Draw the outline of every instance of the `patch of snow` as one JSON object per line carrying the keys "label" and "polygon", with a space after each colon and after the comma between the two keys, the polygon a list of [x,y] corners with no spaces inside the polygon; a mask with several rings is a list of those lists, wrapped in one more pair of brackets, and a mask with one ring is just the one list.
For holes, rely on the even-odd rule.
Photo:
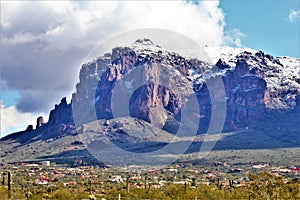
{"label": "patch of snow", "polygon": [[193,81],[200,77],[202,75],[198,72],[199,71],[192,67],[190,68],[189,68],[188,72],[189,70],[189,78]]}

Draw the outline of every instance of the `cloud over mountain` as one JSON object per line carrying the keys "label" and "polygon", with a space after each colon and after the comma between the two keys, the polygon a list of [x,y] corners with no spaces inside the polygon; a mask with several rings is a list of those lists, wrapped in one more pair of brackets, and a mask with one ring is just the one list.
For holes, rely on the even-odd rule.
{"label": "cloud over mountain", "polygon": [[0,49],[1,71],[1,78],[7,89],[12,89],[20,92],[20,98],[16,108],[23,112],[35,112],[48,111],[63,95],[70,94],[78,79],[78,71],[86,55],[100,42],[112,36],[122,32],[140,28],[160,28],[169,29],[186,35],[200,44],[207,44],[220,45],[224,42],[240,43],[240,34],[225,36],[224,29],[225,23],[224,14],[218,6],[219,1],[203,1],[196,5],[184,2],[103,2],[91,1],[77,2],[73,1],[51,2],[7,2],[1,2],[1,36],[2,40]]}
{"label": "cloud over mountain", "polygon": [[1,137],[6,135],[14,131],[20,131],[25,129],[24,124],[30,125],[35,125],[35,121],[38,115],[39,115],[43,114],[41,113],[35,115],[30,113],[22,113],[17,110],[14,106],[4,107],[3,103],[0,100],[1,114],[1,122],[0,135]]}

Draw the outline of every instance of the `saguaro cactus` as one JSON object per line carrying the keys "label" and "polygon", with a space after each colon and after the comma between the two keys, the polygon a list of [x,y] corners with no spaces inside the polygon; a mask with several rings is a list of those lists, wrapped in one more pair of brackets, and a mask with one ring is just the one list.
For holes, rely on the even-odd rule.
{"label": "saguaro cactus", "polygon": [[2,184],[4,187],[5,183],[5,176],[3,176],[2,179]]}
{"label": "saguaro cactus", "polygon": [[10,200],[11,196],[11,186],[12,180],[11,173],[9,170],[8,175],[8,197]]}
{"label": "saguaro cactus", "polygon": [[127,176],[126,181],[126,190],[128,194],[129,192],[129,176]]}

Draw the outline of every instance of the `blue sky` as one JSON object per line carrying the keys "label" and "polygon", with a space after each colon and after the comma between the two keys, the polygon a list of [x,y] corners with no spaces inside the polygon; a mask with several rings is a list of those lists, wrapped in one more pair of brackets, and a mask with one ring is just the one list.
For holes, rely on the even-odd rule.
{"label": "blue sky", "polygon": [[6,106],[10,106],[16,104],[17,101],[19,97],[19,95],[18,91],[12,90],[3,90],[5,91],[1,91],[1,101],[3,101],[3,102]]}
{"label": "blue sky", "polygon": [[287,55],[293,57],[300,57],[299,49],[300,41],[300,25],[299,18],[292,23],[289,19],[289,13],[293,10],[300,10],[300,0],[221,0],[219,5],[225,14],[225,19],[226,23],[225,30],[227,31],[234,28],[238,28],[246,36],[242,38],[242,40],[244,46],[259,50],[262,50],[275,56]]}
{"label": "blue sky", "polygon": [[63,96],[67,96],[69,101],[78,79],[80,67],[86,55],[100,42],[122,32],[142,28],[162,28],[172,30],[184,34],[200,44],[205,44],[217,46],[223,45],[245,47],[261,50],[274,56],[281,56],[300,57],[299,51],[300,13],[300,0],[226,0],[216,1],[203,1],[193,4],[184,1],[148,2],[126,1],[117,2],[107,1],[63,1],[59,2],[43,1],[14,1],[1,1],[1,12],[0,77],[1,119],[1,134],[6,134],[12,130],[23,130],[30,123],[34,125],[35,117],[41,115],[47,119],[49,112]]}

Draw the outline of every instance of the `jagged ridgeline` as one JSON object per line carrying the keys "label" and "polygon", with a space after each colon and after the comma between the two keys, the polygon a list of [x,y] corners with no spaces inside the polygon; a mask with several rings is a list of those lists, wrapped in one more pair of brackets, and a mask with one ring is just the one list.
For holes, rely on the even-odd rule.
{"label": "jagged ridgeline", "polygon": [[[204,47],[211,57],[217,60],[215,67],[195,58],[185,58],[174,52],[165,49],[155,44],[149,39],[140,39],[128,47],[115,47],[109,52],[83,65],[80,71],[79,82],[76,87],[76,93],[72,94],[72,104],[67,104],[65,97],[51,112],[47,125],[51,132],[56,132],[61,134],[66,130],[73,130],[75,125],[79,126],[97,119],[113,119],[112,96],[115,88],[118,83],[122,84],[131,96],[125,96],[121,93],[116,95],[120,98],[114,104],[125,105],[129,115],[147,122],[171,132],[176,132],[180,118],[181,108],[188,100],[188,96],[192,93],[196,94],[199,103],[198,110],[192,110],[191,115],[196,116],[199,123],[199,133],[204,133],[209,125],[211,116],[211,98],[206,82],[214,77],[221,77],[224,83],[227,104],[225,130],[231,130],[242,127],[250,126],[257,127],[268,113],[275,113],[278,119],[283,112],[296,111],[299,106],[300,83],[299,66],[299,59],[284,57],[275,58],[270,55],[248,49],[244,49]],[[45,124],[42,118],[38,118],[36,127],[38,128]],[[163,86],[150,80],[164,78]],[[141,74],[134,73],[135,69],[142,66],[144,70]],[[213,89],[221,91],[221,87]],[[136,81],[139,77],[143,81]],[[29,131],[33,127],[28,127]]]}

